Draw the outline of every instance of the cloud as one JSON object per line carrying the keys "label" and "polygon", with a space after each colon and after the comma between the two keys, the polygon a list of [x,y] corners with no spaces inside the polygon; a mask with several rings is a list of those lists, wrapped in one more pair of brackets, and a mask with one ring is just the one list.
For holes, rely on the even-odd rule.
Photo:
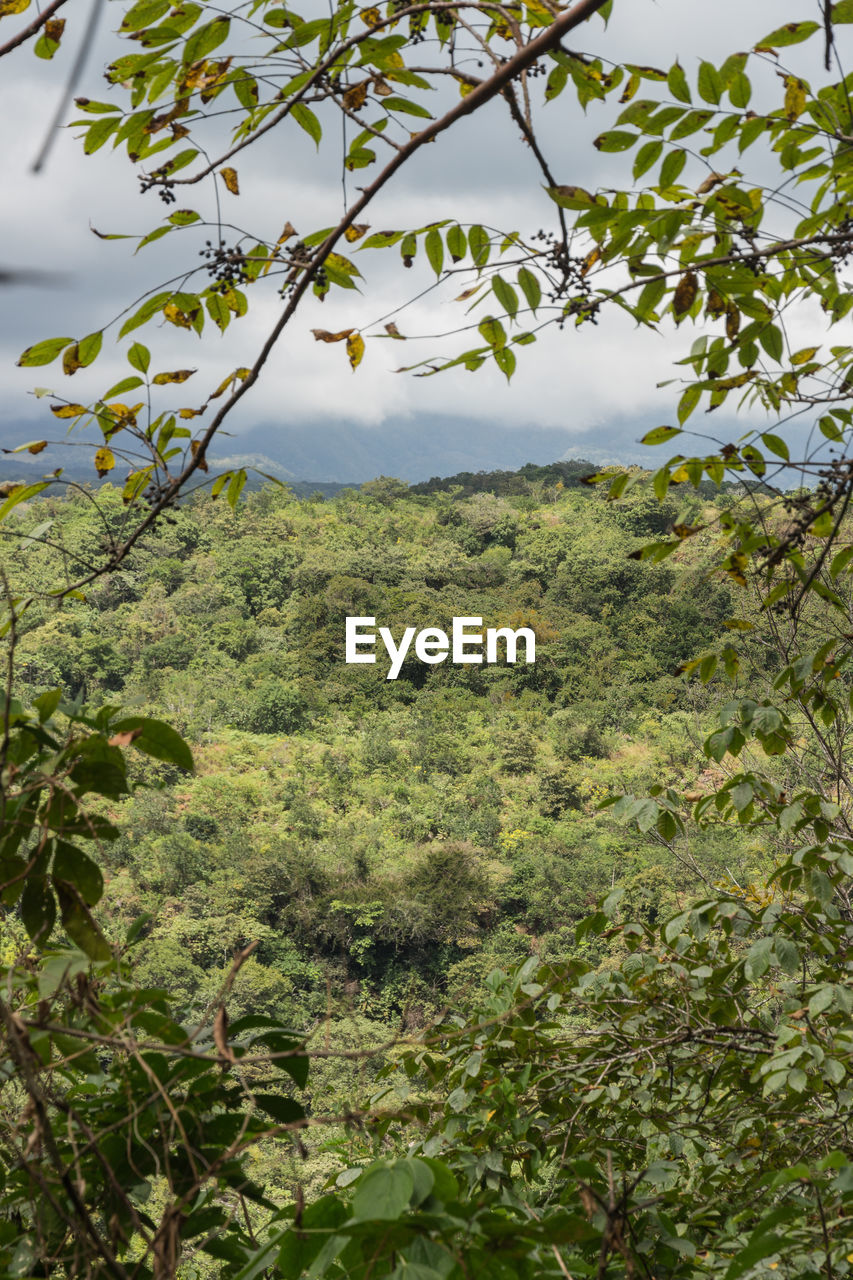
{"label": "cloud", "polygon": [[[272,356],[259,383],[234,418],[234,430],[259,422],[350,421],[379,428],[391,419],[429,413],[533,429],[558,427],[583,433],[613,424],[630,446],[630,424],[635,418],[669,420],[674,413],[675,390],[657,390],[692,335],[662,337],[636,327],[619,313],[578,329],[552,330],[524,350],[511,386],[491,361],[475,375],[460,369],[427,379],[393,372],[398,366],[478,343],[476,330],[444,341],[426,336],[409,342],[369,341],[366,359],[353,375],[342,347],[314,342],[311,327],[365,329],[429,286],[433,278],[421,262],[401,272],[396,254],[352,253],[367,278],[363,295],[336,293],[324,303],[309,302]],[[198,253],[205,237],[175,233],[133,257],[133,241],[101,241],[90,230],[145,233],[170,212],[152,193],[140,198],[137,175],[125,156],[107,148],[87,158],[70,130],[63,130],[45,175],[27,172],[52,112],[73,48],[73,28],[54,63],[42,63],[27,54],[4,61],[0,108],[4,129],[4,189],[0,210],[0,259],[57,273],[56,283],[37,288],[4,289],[0,338],[0,423],[45,423],[46,407],[27,396],[34,384],[47,384],[71,399],[85,399],[128,372],[124,353],[131,339],[116,345],[110,329],[99,364],[68,381],[56,369],[15,369],[13,362],[28,343],[52,335],[80,336],[103,325],[154,283],[180,272],[188,253],[194,267],[204,268]],[[553,221],[554,211],[534,159],[498,101],[419,154],[367,213],[373,227],[410,227],[447,217],[530,234]],[[309,138],[295,128],[236,159],[242,195],[236,200],[214,181],[179,189],[179,199],[215,219],[217,194],[224,218],[238,228],[223,233],[230,242],[245,224],[272,238],[289,218],[302,232],[334,222],[342,206],[340,159],[334,131],[318,157]],[[777,0],[718,0],[714,5],[680,0],[620,4],[606,33],[598,21],[573,36],[573,47],[666,67],[677,54],[690,70],[700,57],[721,57],[737,43],[746,48],[779,22]],[[164,393],[162,403],[197,404],[230,369],[252,362],[282,306],[271,291],[221,338],[210,323],[203,341],[168,324],[136,334],[153,348],[155,368],[195,367],[199,371],[186,387]],[[590,142],[613,118],[614,106],[593,104],[585,116],[568,93],[539,112],[543,141],[558,179],[589,186],[627,181],[628,163],[596,152]],[[396,319],[404,334],[438,335],[478,320],[453,300],[461,284],[455,280],[413,301]],[[84,91],[95,99],[108,96],[98,68],[114,54],[115,37],[104,29],[91,56]],[[821,318],[802,312],[791,321],[805,346]],[[350,199],[364,174],[346,176]]]}

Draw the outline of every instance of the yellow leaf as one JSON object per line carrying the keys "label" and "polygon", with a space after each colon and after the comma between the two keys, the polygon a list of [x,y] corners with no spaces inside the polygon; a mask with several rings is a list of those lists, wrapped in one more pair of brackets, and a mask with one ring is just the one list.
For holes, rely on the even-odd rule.
{"label": "yellow leaf", "polygon": [[96,470],[99,476],[102,477],[112,470],[115,466],[115,458],[111,449],[106,444],[97,450],[94,461]]}
{"label": "yellow leaf", "polygon": [[156,374],[153,378],[153,383],[157,385],[165,385],[171,383],[183,383],[197,371],[193,369],[180,370]]}
{"label": "yellow leaf", "polygon": [[244,381],[249,375],[251,370],[244,367],[240,367],[231,373],[223,380],[215,391],[210,395],[209,399],[213,399],[217,398],[221,395],[233,384],[237,381]]}
{"label": "yellow leaf", "polygon": [[352,86],[346,90],[343,96],[343,103],[347,110],[352,111],[357,111],[365,102],[370,81],[368,78]]}
{"label": "yellow leaf", "polygon": [[66,24],[65,19],[49,19],[45,24],[44,29],[44,33],[47,39],[57,43],[60,41]]}
{"label": "yellow leaf", "polygon": [[601,257],[601,250],[599,246],[595,246],[585,258],[581,272],[582,277],[586,275]]}
{"label": "yellow leaf", "polygon": [[316,340],[326,343],[335,343],[349,338],[355,331],[351,328],[335,333],[320,329],[312,329],[311,331]]}
{"label": "yellow leaf", "polygon": [[365,233],[369,230],[369,224],[363,223],[353,224],[345,230],[345,238],[348,242],[352,243],[363,237]]}
{"label": "yellow leaf", "polygon": [[354,333],[346,340],[346,349],[351,367],[354,371],[361,362],[363,358],[365,349],[365,342],[359,333]]}
{"label": "yellow leaf", "polygon": [[239,195],[239,187],[237,171],[231,167],[224,167],[219,171],[228,191],[235,195]]}
{"label": "yellow leaf", "polygon": [[166,319],[177,327],[192,328],[192,322],[182,310],[175,303],[168,303],[163,309],[163,313]]}
{"label": "yellow leaf", "polygon": [[29,6],[30,0],[0,0],[0,18],[23,13]]}
{"label": "yellow leaf", "polygon": [[204,412],[203,408],[197,409],[187,408],[183,408],[178,411],[178,416],[183,419],[191,419],[202,414]]}
{"label": "yellow leaf", "polygon": [[468,77],[457,73],[455,77],[459,83],[460,96],[463,98],[467,97],[481,82],[478,78]]}
{"label": "yellow leaf", "polygon": [[51,412],[57,417],[62,419],[75,418],[84,414],[88,411],[84,406],[77,404],[71,404],[59,406],[51,406]]}
{"label": "yellow leaf", "polygon": [[[190,447],[193,458],[197,457],[201,448],[201,441],[191,441]],[[199,462],[199,468],[206,473],[209,469],[206,459],[202,456]]]}
{"label": "yellow leaf", "polygon": [[806,103],[806,87],[803,81],[792,75],[786,75],[785,80],[786,87],[784,104],[786,117],[792,121],[797,119],[805,109]]}
{"label": "yellow leaf", "polygon": [[806,363],[812,360],[820,348],[818,346],[802,349],[794,354],[791,358],[791,362],[794,366]]}
{"label": "yellow leaf", "polygon": [[277,247],[280,246],[293,236],[297,234],[296,229],[289,220],[285,224],[281,234],[276,243]]}
{"label": "yellow leaf", "polygon": [[382,16],[379,9],[375,7],[371,7],[362,11],[360,15],[361,19],[368,27],[372,29],[382,24]]}
{"label": "yellow leaf", "polygon": [[62,360],[63,372],[71,377],[81,366],[81,362],[79,358],[79,348],[76,342],[64,350]]}

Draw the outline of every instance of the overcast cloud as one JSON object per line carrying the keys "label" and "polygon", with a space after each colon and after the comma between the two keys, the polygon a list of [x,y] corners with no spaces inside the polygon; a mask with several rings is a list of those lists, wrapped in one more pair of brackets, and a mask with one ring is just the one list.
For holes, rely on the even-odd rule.
{"label": "overcast cloud", "polygon": [[[382,428],[419,414],[450,415],[524,429],[561,427],[587,437],[596,429],[624,432],[626,452],[636,455],[634,421],[672,418],[673,395],[654,384],[673,376],[672,359],[682,355],[684,343],[636,329],[619,313],[579,330],[554,331],[524,353],[511,386],[495,368],[418,379],[392,371],[443,349],[438,342],[369,342],[364,364],[353,376],[342,348],[314,342],[310,328],[368,327],[435,279],[417,262],[410,272],[399,271],[399,259],[367,251],[356,257],[366,279],[362,297],[335,291],[323,305],[313,302],[303,310],[230,429],[256,424],[354,421]],[[78,372],[73,385],[52,366],[42,370],[14,368],[14,360],[29,342],[55,335],[80,336],[100,327],[147,289],[180,268],[188,241],[174,235],[133,257],[133,241],[102,242],[90,231],[145,233],[168,212],[153,193],[139,197],[137,176],[124,154],[105,150],[86,158],[71,129],[62,131],[44,174],[29,172],[73,51],[73,35],[53,63],[41,63],[28,52],[4,60],[0,107],[5,179],[0,200],[0,265],[41,267],[57,279],[42,287],[4,289],[0,326],[0,430],[44,434],[47,406],[27,394],[41,382],[74,399],[85,399],[128,371],[124,354],[128,342],[108,342],[94,370]],[[529,234],[554,219],[538,170],[518,139],[501,103],[496,103],[422,151],[366,215],[374,228],[420,225],[447,216]],[[809,13],[809,5],[765,0],[715,0],[619,0],[608,32],[595,19],[572,45],[610,57],[667,66],[677,54],[685,66],[749,46],[782,21]],[[220,190],[223,217],[274,238],[289,218],[301,232],[336,221],[341,208],[340,156],[333,143],[317,157],[309,138],[290,134],[286,153],[277,138],[238,160],[241,189],[239,200]],[[199,369],[180,403],[199,402],[228,369],[251,362],[281,303],[269,294],[222,338],[209,326],[203,340],[169,326],[139,335],[154,349],[157,367]],[[625,158],[607,159],[592,148],[591,139],[611,121],[616,104],[593,105],[586,120],[568,92],[540,113],[541,130],[557,179],[589,187],[629,180]],[[432,336],[469,322],[450,288],[434,289],[396,318],[403,334]],[[100,69],[115,50],[119,7],[110,5],[80,91],[95,99],[106,96]],[[212,182],[180,192],[179,201],[213,217]],[[804,315],[795,322],[807,337],[824,326],[819,315]],[[350,195],[360,178],[350,174]]]}

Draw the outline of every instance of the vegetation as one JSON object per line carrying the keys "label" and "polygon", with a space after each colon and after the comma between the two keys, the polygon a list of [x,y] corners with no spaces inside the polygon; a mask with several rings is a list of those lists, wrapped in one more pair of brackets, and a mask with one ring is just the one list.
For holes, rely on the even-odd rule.
{"label": "vegetation", "polygon": [[[121,24],[142,51],[118,58],[107,74],[127,107],[80,98],[86,151],[121,143],[170,206],[178,188],[219,174],[230,197],[241,191],[231,160],[271,129],[299,128],[321,143],[326,116],[357,122],[344,170],[368,169],[386,143],[390,158],[331,228],[225,240],[220,220],[203,265],[121,313],[131,375],[82,403],[52,396],[54,416],[98,431],[94,470],[121,483],[58,502],[43,483],[5,486],[7,684],[0,754],[3,945],[0,1263],[10,1276],[468,1278],[472,1276],[842,1277],[849,1274],[851,1043],[850,590],[850,347],[792,340],[809,302],[838,326],[853,305],[843,271],[850,249],[851,107],[835,31],[853,22],[850,0],[787,23],[719,66],[619,66],[567,49],[568,34],[611,4],[338,6],[315,20],[265,3],[229,15],[141,0]],[[698,457],[671,457],[642,496],[636,471],[608,468],[590,494],[548,474],[411,493],[387,476],[328,504],[300,504],[267,488],[242,504],[243,470],[210,479],[210,498],[180,504],[226,417],[256,381],[307,294],[352,288],[361,275],[345,245],[420,258],[478,308],[478,346],[416,363],[420,374],[493,364],[509,378],[540,325],[589,324],[618,305],[644,325],[696,323],[702,330],[685,358],[677,425],[653,429],[648,444],[676,440],[700,405],[717,411],[736,391],[773,420]],[[499,97],[541,169],[556,217],[544,240],[455,221],[373,233],[360,216],[418,150]],[[405,667],[400,681],[340,666],[341,620],[356,607],[396,623],[438,623],[461,609],[535,627],[541,658],[510,670]],[[257,358],[188,406],[170,399],[192,370],[157,371],[135,331],[155,321],[189,332],[228,328],[263,288],[281,291],[278,319]],[[568,92],[596,111],[618,92],[620,115],[595,141],[601,153],[635,152],[632,189],[594,192],[557,181],[533,130],[538,68],[545,68],[544,106]],[[77,375],[98,360],[104,329],[33,343],[20,360]],[[802,413],[835,450],[797,459],[814,488],[793,490],[786,420]],[[57,0],[1,48],[50,55],[62,35]],[[212,163],[199,135],[227,101],[236,131]],[[821,40],[827,74],[815,88],[783,55]],[[356,326],[315,333],[360,368],[367,340]],[[142,239],[196,235],[205,217],[182,207]],[[211,59],[247,21],[265,51]],[[772,167],[765,186],[740,171],[760,142]],[[427,91],[456,81],[461,97],[433,116]],[[459,58],[484,61],[482,78],[460,69]]]}

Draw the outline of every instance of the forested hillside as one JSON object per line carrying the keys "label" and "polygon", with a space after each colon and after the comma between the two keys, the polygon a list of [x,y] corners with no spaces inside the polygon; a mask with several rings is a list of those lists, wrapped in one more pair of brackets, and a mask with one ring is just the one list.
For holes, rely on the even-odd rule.
{"label": "forested hillside", "polygon": [[[695,496],[684,511],[644,495],[613,505],[583,487],[567,489],[519,475],[526,492],[505,499],[490,492],[411,495],[398,481],[378,480],[329,502],[302,502],[271,485],[235,510],[202,496],[175,513],[123,569],[79,599],[31,607],[17,647],[19,685],[33,697],[56,686],[94,707],[114,701],[130,713],[160,716],[188,736],[197,757],[196,777],[148,765],[138,775],[144,786],[120,807],[120,838],[108,848],[108,910],[115,938],[143,909],[155,915],[139,979],[173,990],[189,1015],[209,1001],[235,948],[260,941],[235,993],[238,1008],[269,1011],[307,1027],[333,1005],[390,1023],[420,1024],[462,989],[532,953],[558,959],[573,951],[573,928],[611,885],[625,886],[635,910],[650,921],[671,913],[702,873],[748,881],[756,872],[756,849],[704,835],[691,851],[692,866],[659,839],[630,832],[596,807],[608,794],[643,789],[657,779],[692,787],[705,766],[699,749],[715,694],[689,685],[678,667],[719,640],[733,608],[729,590],[704,572],[709,543],[696,538],[683,553],[656,567],[626,554],[674,523],[700,519],[704,500]],[[397,681],[385,679],[387,666],[345,666],[343,642],[346,615],[370,615],[399,635],[406,625],[449,627],[453,616],[483,616],[487,625],[530,626],[537,637],[537,662],[490,666],[424,665],[410,650]],[[52,521],[47,540],[81,560],[124,519],[120,496],[101,492],[108,531],[85,498],[33,503],[21,527]],[[25,552],[31,587],[55,581],[58,551],[40,545]]]}

